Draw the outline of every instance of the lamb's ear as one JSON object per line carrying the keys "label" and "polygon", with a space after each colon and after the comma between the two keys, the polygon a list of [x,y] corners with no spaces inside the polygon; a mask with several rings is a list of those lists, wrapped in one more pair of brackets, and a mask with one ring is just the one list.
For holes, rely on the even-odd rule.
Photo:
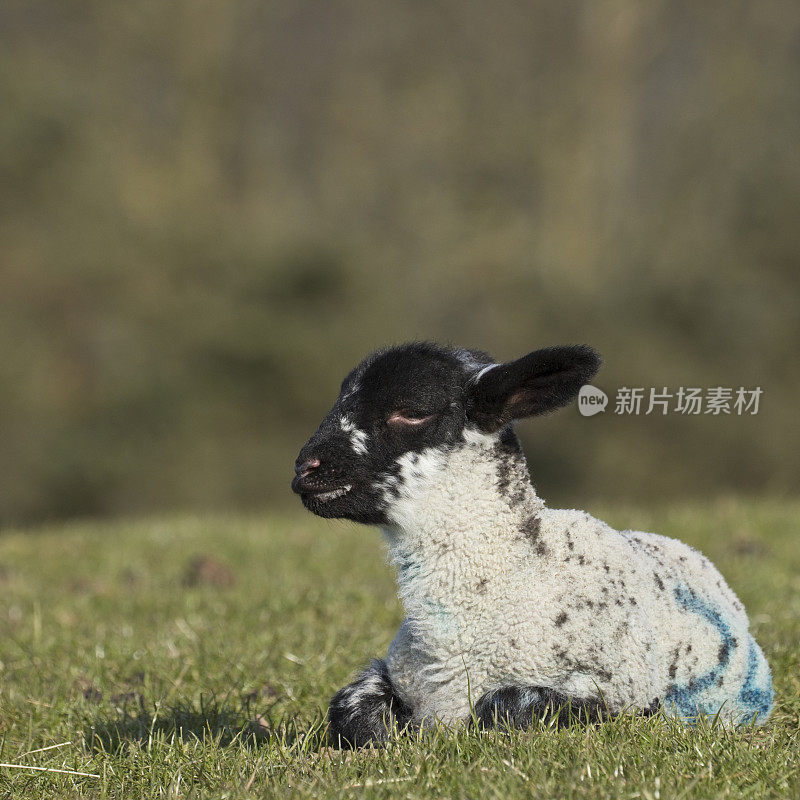
{"label": "lamb's ear", "polygon": [[485,367],[474,374],[466,386],[466,406],[468,418],[486,432],[494,432],[512,420],[545,413],[568,404],[576,397],[582,385],[590,381],[597,371],[601,362],[600,356],[589,346],[553,346],[535,351],[517,360]]}

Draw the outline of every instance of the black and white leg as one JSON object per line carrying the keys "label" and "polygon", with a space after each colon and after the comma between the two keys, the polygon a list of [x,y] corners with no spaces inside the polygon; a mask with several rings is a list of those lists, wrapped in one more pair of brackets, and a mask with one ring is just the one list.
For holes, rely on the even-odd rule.
{"label": "black and white leg", "polygon": [[602,701],[574,698],[545,687],[516,687],[510,686],[488,692],[479,699],[474,709],[478,727],[485,728],[499,726],[525,729],[538,719],[549,720],[555,719],[558,727],[565,727],[573,722],[587,723],[600,721],[609,715]]}
{"label": "black and white leg", "polygon": [[331,701],[328,713],[329,735],[334,745],[345,748],[385,743],[394,729],[400,731],[409,724],[412,716],[411,708],[400,699],[391,681],[385,661],[376,659],[354,682],[338,691]]}

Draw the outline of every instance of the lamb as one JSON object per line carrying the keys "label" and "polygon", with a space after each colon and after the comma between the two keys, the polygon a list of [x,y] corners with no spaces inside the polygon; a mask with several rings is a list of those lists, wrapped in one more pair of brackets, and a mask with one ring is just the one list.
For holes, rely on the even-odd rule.
{"label": "lamb", "polygon": [[331,734],[344,746],[380,744],[396,730],[464,720],[524,727],[551,713],[560,724],[577,716],[590,721],[625,712],[649,714],[659,709],[691,723],[701,715],[717,715],[728,724],[765,721],[774,703],[770,668],[749,630],[745,609],[714,566],[699,552],[677,540],[650,533],[614,530],[583,511],[548,509],[535,491],[512,422],[568,405],[597,371],[601,358],[587,346],[549,347],[502,364],[482,352],[417,342],[374,352],[347,376],[332,410],[299,453],[292,487],[307,509],[318,515],[380,526],[387,542],[406,616],[384,659],[378,659],[331,700],[328,716]]}

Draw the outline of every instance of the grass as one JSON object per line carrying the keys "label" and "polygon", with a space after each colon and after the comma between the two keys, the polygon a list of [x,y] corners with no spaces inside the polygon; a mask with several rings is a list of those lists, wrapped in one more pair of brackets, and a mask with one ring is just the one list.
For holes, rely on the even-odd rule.
{"label": "grass", "polygon": [[418,740],[403,740],[382,751],[344,753],[325,747],[322,728],[327,700],[370,657],[383,654],[402,616],[391,572],[383,563],[381,539],[375,531],[307,516],[168,518],[149,521],[73,524],[3,533],[0,543],[0,762],[23,767],[83,772],[87,775],[0,766],[0,796],[9,797],[325,797],[595,797],[599,798],[800,797],[800,546],[797,539],[800,503],[724,501],[705,507],[676,506],[649,512],[633,509],[591,509],[619,527],[642,527],[680,537],[703,549],[718,565],[748,607],[756,634],[772,663],[777,693],[776,712],[763,730],[726,731],[709,723],[690,729],[663,718],[624,718],[596,727],[478,735],[462,730],[433,732]]}

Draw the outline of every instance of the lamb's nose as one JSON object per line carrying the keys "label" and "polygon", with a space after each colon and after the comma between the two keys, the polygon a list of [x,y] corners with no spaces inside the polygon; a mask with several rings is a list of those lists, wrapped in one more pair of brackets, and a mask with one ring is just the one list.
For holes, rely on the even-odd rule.
{"label": "lamb's nose", "polygon": [[298,477],[302,477],[306,476],[315,469],[319,467],[321,463],[318,458],[312,458],[295,464],[295,471]]}

